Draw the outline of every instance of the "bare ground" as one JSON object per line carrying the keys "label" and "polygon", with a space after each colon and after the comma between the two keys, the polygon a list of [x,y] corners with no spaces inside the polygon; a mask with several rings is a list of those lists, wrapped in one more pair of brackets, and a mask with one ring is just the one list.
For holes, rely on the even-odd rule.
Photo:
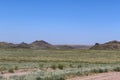
{"label": "bare ground", "polygon": [[[15,70],[14,73],[4,72],[2,75],[4,78],[9,79],[10,76],[16,76],[14,75],[19,76],[30,74],[34,71],[40,71],[40,69],[35,68],[33,69],[23,69]],[[46,69],[43,69],[50,72],[50,71],[54,71],[50,68]]]}
{"label": "bare ground", "polygon": [[[108,73],[103,73],[97,74],[86,76],[82,76],[68,79],[66,80],[120,80],[120,72],[110,72]],[[22,70],[18,70],[14,73],[4,73],[3,76],[4,78],[9,79],[10,75],[11,76],[17,75],[18,76],[30,74],[31,72],[35,70],[40,70],[38,69],[30,69],[26,70],[22,69],[24,70],[20,69]],[[47,71],[52,71],[48,69]]]}
{"label": "bare ground", "polygon": [[110,72],[108,73],[104,73],[98,74],[87,76],[81,77],[77,77],[69,79],[66,80],[120,80],[120,72]]}
{"label": "bare ground", "polygon": [[30,74],[31,72],[35,70],[40,70],[38,69],[19,69],[21,70],[17,70],[13,73],[6,72],[2,74],[3,77],[7,79],[9,79],[10,76],[15,76],[13,75],[20,76]]}

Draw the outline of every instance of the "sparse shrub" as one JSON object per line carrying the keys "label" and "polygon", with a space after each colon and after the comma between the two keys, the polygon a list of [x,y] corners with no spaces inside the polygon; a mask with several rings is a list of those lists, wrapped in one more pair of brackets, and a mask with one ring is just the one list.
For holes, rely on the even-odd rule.
{"label": "sparse shrub", "polygon": [[99,73],[98,69],[92,69],[91,72],[94,73]]}
{"label": "sparse shrub", "polygon": [[84,75],[88,76],[90,72],[88,71],[84,71],[83,74]]}
{"label": "sparse shrub", "polygon": [[44,65],[43,64],[39,64],[39,68],[43,68]]}
{"label": "sparse shrub", "polygon": [[12,68],[8,70],[8,72],[13,73],[14,73],[14,70]]}
{"label": "sparse shrub", "polygon": [[6,67],[0,67],[0,71],[4,71],[7,70]]}
{"label": "sparse shrub", "polygon": [[59,80],[65,80],[65,78],[63,77],[58,78],[60,79],[56,79]]}
{"label": "sparse shrub", "polygon": [[79,75],[77,76],[82,75],[84,74],[82,73],[81,73],[80,71],[78,72],[74,75]]}
{"label": "sparse shrub", "polygon": [[74,68],[74,67],[71,63],[69,66],[70,68]]}
{"label": "sparse shrub", "polygon": [[55,70],[57,67],[55,64],[50,66],[52,67],[51,68]]}
{"label": "sparse shrub", "polygon": [[1,72],[1,74],[4,74],[4,72]]}
{"label": "sparse shrub", "polygon": [[120,67],[117,67],[112,70],[115,71],[120,72]]}
{"label": "sparse shrub", "polygon": [[99,68],[101,69],[94,69],[90,71],[93,73],[99,73],[108,72],[108,69],[103,69]]}
{"label": "sparse shrub", "polygon": [[58,75],[53,75],[50,77],[48,77],[42,80],[66,80],[65,77],[66,76]]}
{"label": "sparse shrub", "polygon": [[1,76],[0,74],[0,80],[4,79],[3,78],[2,74]]}
{"label": "sparse shrub", "polygon": [[34,68],[37,68],[35,65]]}
{"label": "sparse shrub", "polygon": [[79,64],[77,67],[77,68],[81,68],[83,66]]}
{"label": "sparse shrub", "polygon": [[0,67],[0,71],[8,70],[6,68],[6,67]]}
{"label": "sparse shrub", "polygon": [[62,70],[64,67],[64,65],[63,64],[60,64],[59,63],[58,68]]}
{"label": "sparse shrub", "polygon": [[108,69],[104,69],[104,72],[108,72],[109,70]]}
{"label": "sparse shrub", "polygon": [[42,80],[42,78],[38,77],[37,76],[36,80]]}
{"label": "sparse shrub", "polygon": [[105,69],[98,69],[98,73],[102,73],[105,72]]}
{"label": "sparse shrub", "polygon": [[14,66],[16,67],[13,69],[18,70],[18,66]]}

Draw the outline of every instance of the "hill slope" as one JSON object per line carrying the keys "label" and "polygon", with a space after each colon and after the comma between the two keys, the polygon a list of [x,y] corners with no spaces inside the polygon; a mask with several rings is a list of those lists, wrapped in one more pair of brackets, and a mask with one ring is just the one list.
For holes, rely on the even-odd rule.
{"label": "hill slope", "polygon": [[97,43],[92,47],[89,49],[100,50],[120,50],[120,42],[118,41],[112,41],[102,44]]}

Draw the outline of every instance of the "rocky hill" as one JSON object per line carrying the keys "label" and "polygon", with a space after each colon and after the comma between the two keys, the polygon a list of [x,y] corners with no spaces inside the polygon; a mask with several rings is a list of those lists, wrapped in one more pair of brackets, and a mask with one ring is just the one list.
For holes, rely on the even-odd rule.
{"label": "rocky hill", "polygon": [[4,42],[0,42],[0,48],[12,48],[16,46],[15,44],[11,43]]}
{"label": "rocky hill", "polygon": [[37,41],[39,40],[35,41],[30,44],[29,44],[23,42],[19,44],[15,44],[6,42],[0,42],[0,48],[27,48],[30,49],[28,48],[35,49],[56,49],[56,47],[49,43],[45,41],[41,40]]}
{"label": "rocky hill", "polygon": [[97,43],[92,47],[89,49],[100,50],[120,50],[120,41],[119,41],[113,40],[115,41],[112,41],[102,44]]}
{"label": "rocky hill", "polygon": [[30,45],[32,49],[55,49],[56,47],[49,43],[45,41],[42,40],[38,41],[39,40],[32,42]]}

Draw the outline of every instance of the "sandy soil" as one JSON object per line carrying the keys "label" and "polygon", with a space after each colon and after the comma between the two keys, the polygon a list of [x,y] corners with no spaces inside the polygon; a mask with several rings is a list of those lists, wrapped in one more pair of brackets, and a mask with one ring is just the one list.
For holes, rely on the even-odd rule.
{"label": "sandy soil", "polygon": [[120,72],[108,72],[110,73],[105,73],[97,74],[89,76],[79,77],[72,78],[70,79],[66,79],[69,80],[120,80]]}
{"label": "sandy soil", "polygon": [[[10,76],[15,76],[13,75],[20,76],[29,74],[34,71],[40,71],[40,69],[35,68],[33,69],[23,69],[15,70],[14,73],[10,73],[6,71],[3,72],[2,76],[7,79],[9,79]],[[47,69],[43,69],[50,72],[51,71],[53,71],[53,69],[49,68]]]}
{"label": "sandy soil", "polygon": [[[89,76],[77,77],[69,79],[66,80],[120,80],[120,72],[110,72],[108,73],[103,73],[91,75]],[[14,73],[7,73],[3,74],[4,78],[9,79],[9,77],[15,75],[19,76],[29,74],[33,71],[35,70],[39,70],[38,69],[34,69],[24,70],[20,69],[22,70],[18,70]]]}
{"label": "sandy soil", "polygon": [[13,73],[9,73],[7,72],[3,74],[2,74],[4,78],[9,79],[10,76],[14,76],[15,75],[20,76],[29,74],[33,71],[36,70],[40,70],[38,69],[19,69],[21,70],[17,70]]}

